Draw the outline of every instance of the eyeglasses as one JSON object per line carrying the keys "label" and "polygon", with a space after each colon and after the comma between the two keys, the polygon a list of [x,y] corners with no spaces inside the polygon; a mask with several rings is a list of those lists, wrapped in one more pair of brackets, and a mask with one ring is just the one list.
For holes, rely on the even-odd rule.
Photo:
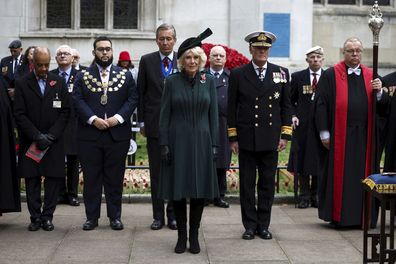
{"label": "eyeglasses", "polygon": [[110,47],[100,47],[95,49],[99,52],[104,52],[104,51],[108,52],[112,51],[112,48]]}
{"label": "eyeglasses", "polygon": [[362,50],[358,49],[357,50],[351,49],[347,50],[345,50],[346,53],[353,54],[355,53],[358,54],[362,53]]}
{"label": "eyeglasses", "polygon": [[62,55],[65,56],[70,56],[71,54],[72,53],[64,52],[59,52],[58,51],[57,56],[61,57]]}

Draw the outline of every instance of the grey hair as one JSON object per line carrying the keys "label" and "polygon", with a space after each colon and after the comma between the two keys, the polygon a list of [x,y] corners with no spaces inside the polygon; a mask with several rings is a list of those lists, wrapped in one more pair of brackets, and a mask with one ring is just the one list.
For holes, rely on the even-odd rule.
{"label": "grey hair", "polygon": [[156,38],[158,38],[159,32],[165,30],[172,30],[173,34],[172,34],[174,39],[176,39],[176,31],[173,25],[172,24],[164,23],[160,25],[156,30]]}
{"label": "grey hair", "polygon": [[363,44],[361,40],[359,38],[355,37],[349,37],[349,39],[348,37],[344,43],[343,48],[344,51],[346,48],[347,43],[352,42],[359,42],[361,45],[363,49]]}
{"label": "grey hair", "polygon": [[66,45],[62,45],[60,46],[56,49],[56,53],[54,54],[59,54],[57,53],[61,50],[59,49],[67,49],[70,54],[72,55],[72,48],[70,46]]}

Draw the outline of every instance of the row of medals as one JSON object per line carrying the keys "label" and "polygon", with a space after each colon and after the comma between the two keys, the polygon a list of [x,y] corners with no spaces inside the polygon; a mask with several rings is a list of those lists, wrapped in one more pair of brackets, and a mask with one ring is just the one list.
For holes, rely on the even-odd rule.
{"label": "row of medals", "polygon": [[[125,82],[126,77],[125,72],[126,74],[127,70],[124,70],[115,75],[117,77],[113,77],[111,81],[103,83],[92,76],[89,72],[85,72],[83,78],[85,84],[90,91],[95,92],[103,92],[105,93],[101,95],[100,102],[102,105],[106,105],[108,101],[107,91],[109,92],[118,91],[122,86]],[[115,85],[115,87],[111,86]],[[115,73],[114,70],[113,73]],[[119,82],[118,84],[116,83]]]}

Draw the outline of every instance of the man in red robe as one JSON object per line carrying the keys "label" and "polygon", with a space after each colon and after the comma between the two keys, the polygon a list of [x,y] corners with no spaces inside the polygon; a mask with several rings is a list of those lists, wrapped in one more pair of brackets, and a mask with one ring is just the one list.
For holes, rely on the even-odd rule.
{"label": "man in red robe", "polygon": [[376,98],[380,101],[382,93],[381,88],[382,84],[379,79],[372,80],[372,70],[361,64],[361,57],[363,50],[362,42],[356,38],[348,38],[344,44],[343,50],[344,60],[324,72],[318,84],[315,118],[315,125],[321,139],[324,156],[322,166],[323,170],[319,178],[319,218],[333,223],[337,226],[360,226],[362,222],[363,202],[363,192],[361,180],[369,175],[371,163],[370,159],[373,115],[372,110],[373,99],[372,94],[374,89],[377,94]]}

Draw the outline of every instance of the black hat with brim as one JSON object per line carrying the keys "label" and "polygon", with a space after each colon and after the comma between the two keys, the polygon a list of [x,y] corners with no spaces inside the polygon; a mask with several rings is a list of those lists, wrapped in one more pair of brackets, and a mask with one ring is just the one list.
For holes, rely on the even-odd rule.
{"label": "black hat with brim", "polygon": [[185,52],[190,49],[198,46],[201,47],[202,45],[201,41],[213,34],[213,33],[210,28],[207,28],[206,30],[196,37],[193,37],[189,38],[182,42],[182,43],[179,47],[177,54],[177,59],[179,59],[183,54]]}

